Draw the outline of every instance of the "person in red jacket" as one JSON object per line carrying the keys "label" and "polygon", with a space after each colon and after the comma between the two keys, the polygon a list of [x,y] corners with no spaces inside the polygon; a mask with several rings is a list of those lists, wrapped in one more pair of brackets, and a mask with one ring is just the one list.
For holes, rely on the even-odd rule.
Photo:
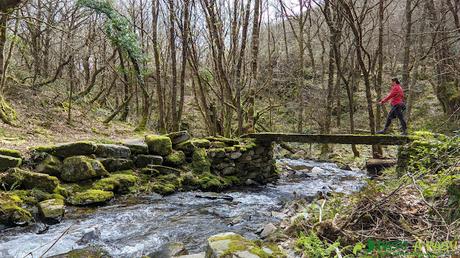
{"label": "person in red jacket", "polygon": [[385,126],[383,130],[376,132],[379,134],[385,134],[390,126],[393,119],[398,118],[400,122],[401,126],[402,134],[405,135],[407,134],[407,125],[404,119],[403,112],[405,109],[404,96],[404,92],[402,88],[398,79],[393,77],[392,82],[392,87],[390,93],[383,99],[379,102],[380,106],[391,100],[391,104],[392,108],[388,115],[387,120]]}

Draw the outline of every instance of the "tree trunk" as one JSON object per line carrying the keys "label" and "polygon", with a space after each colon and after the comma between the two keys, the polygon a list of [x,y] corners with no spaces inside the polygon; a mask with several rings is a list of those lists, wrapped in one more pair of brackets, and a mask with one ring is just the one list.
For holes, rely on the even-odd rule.
{"label": "tree trunk", "polygon": [[164,97],[164,91],[162,83],[161,67],[160,56],[160,48],[158,40],[158,21],[160,1],[158,0],[153,0],[152,7],[152,15],[153,19],[152,24],[153,29],[152,30],[152,41],[153,47],[155,68],[156,86],[158,106],[158,129],[160,133],[166,133],[165,112]]}

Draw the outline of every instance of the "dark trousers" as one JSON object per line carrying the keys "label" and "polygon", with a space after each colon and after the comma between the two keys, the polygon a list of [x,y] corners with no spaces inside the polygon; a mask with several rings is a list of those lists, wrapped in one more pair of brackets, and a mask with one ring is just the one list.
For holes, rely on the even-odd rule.
{"label": "dark trousers", "polygon": [[392,108],[388,115],[384,130],[386,131],[389,127],[390,126],[393,119],[398,118],[400,122],[402,131],[405,132],[406,132],[407,128],[407,125],[404,119],[403,112],[405,109],[405,104],[397,104],[399,105],[392,106]]}

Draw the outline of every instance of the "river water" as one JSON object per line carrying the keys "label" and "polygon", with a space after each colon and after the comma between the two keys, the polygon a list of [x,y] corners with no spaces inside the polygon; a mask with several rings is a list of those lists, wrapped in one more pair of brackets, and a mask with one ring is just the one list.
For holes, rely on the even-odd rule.
{"label": "river water", "polygon": [[[319,192],[339,192],[350,193],[364,187],[366,175],[363,171],[340,170],[335,164],[303,160],[282,159],[277,162],[283,167],[283,174],[277,184],[258,187],[251,187],[230,191],[216,195],[208,193],[184,192],[165,197],[154,195],[139,198],[135,203],[117,202],[113,205],[103,207],[90,214],[69,216],[59,224],[50,226],[46,232],[38,234],[36,227],[14,228],[0,232],[0,257],[40,257],[55,243],[45,256],[49,256],[65,253],[74,249],[81,249],[92,245],[101,247],[114,257],[138,257],[151,254],[169,243],[182,242],[190,253],[197,253],[203,251],[208,237],[219,233],[231,231],[252,239],[258,238],[257,232],[266,224],[279,222],[283,217],[279,213],[287,202],[299,198],[312,198]],[[203,195],[214,198],[199,198]]]}

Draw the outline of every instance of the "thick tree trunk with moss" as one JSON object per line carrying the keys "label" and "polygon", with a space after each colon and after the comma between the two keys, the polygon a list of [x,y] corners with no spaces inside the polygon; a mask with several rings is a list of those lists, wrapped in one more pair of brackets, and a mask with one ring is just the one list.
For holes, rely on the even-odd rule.
{"label": "thick tree trunk with moss", "polygon": [[[2,0],[0,3],[0,81],[2,81],[3,72],[4,66],[4,50],[6,43],[6,38],[8,17],[8,13],[9,9],[13,8],[20,4],[21,0]],[[5,123],[12,125],[16,117],[16,112],[9,106],[7,102],[4,98],[2,93],[2,89],[0,89],[0,120]]]}

